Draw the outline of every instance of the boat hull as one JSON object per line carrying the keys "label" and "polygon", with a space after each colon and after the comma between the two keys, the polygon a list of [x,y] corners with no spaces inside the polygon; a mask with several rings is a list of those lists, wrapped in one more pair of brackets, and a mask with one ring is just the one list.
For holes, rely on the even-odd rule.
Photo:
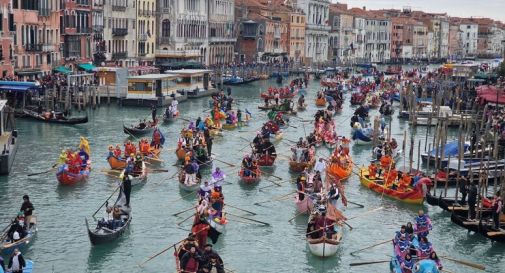
{"label": "boat hull", "polygon": [[424,194],[419,190],[415,189],[411,189],[407,191],[403,192],[391,189],[384,186],[375,182],[381,180],[375,180],[373,181],[368,178],[368,169],[362,168],[359,175],[361,184],[366,187],[377,193],[388,197],[392,199],[400,201],[406,203],[419,205],[423,203],[424,199]]}
{"label": "boat hull", "polygon": [[256,171],[255,176],[244,176],[244,169],[241,169],[238,174],[239,178],[240,176],[240,181],[245,184],[254,184],[259,182],[261,173],[259,169],[257,170]]}
{"label": "boat hull", "polygon": [[147,127],[144,129],[139,129],[131,127],[126,127],[124,124],[123,126],[123,130],[125,134],[130,135],[135,137],[139,136],[143,136],[148,134],[152,134],[154,131],[155,127]]}
{"label": "boat hull", "polygon": [[314,206],[314,205],[311,199],[307,196],[302,200],[299,200],[298,194],[295,198],[295,202],[296,208],[298,213],[305,214],[307,214],[311,212]]}
{"label": "boat hull", "polygon": [[113,156],[110,156],[107,160],[111,168],[112,169],[117,170],[121,170],[125,168],[126,168],[126,161]]}
{"label": "boat hull", "polygon": [[340,242],[340,240],[336,240],[328,239],[326,237],[314,240],[307,240],[308,246],[312,254],[319,257],[330,257],[335,255],[339,248]]}
{"label": "boat hull", "polygon": [[65,185],[73,185],[87,180],[89,176],[89,171],[82,171],[78,174],[74,174],[64,170],[56,174],[57,179],[60,184]]}
{"label": "boat hull", "polygon": [[343,181],[349,178],[351,175],[352,174],[353,162],[349,162],[347,168],[342,167],[337,164],[331,164],[327,169],[327,173],[333,176],[337,177],[342,181]]}
{"label": "boat hull", "polygon": [[305,168],[311,168],[313,167],[315,163],[315,159],[313,159],[307,162],[300,162],[292,161],[292,159],[289,163],[289,168],[291,172],[299,173],[305,170]]}
{"label": "boat hull", "polygon": [[264,155],[259,158],[258,159],[258,166],[263,167],[269,167],[273,166],[273,165],[275,161],[276,157],[267,155]]}
{"label": "boat hull", "polygon": [[0,243],[0,253],[1,253],[5,255],[10,255],[16,248],[22,251],[25,248],[32,243],[32,242],[35,237],[38,230],[37,225],[36,216],[32,216],[30,229],[25,237],[22,238],[16,242],[11,243],[9,242],[4,242],[4,241]]}

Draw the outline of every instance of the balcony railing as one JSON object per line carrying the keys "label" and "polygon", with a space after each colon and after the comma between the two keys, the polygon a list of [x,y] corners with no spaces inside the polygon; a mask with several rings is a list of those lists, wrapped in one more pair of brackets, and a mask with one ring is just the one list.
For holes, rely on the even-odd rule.
{"label": "balcony railing", "polygon": [[45,8],[39,8],[39,16],[50,16],[51,14],[51,9]]}
{"label": "balcony railing", "polygon": [[42,51],[42,44],[27,44],[24,46],[25,50],[25,51],[30,52],[38,52]]}
{"label": "balcony railing", "polygon": [[76,0],[76,4],[80,6],[89,6],[90,4],[90,0]]}
{"label": "balcony railing", "polygon": [[122,6],[112,5],[112,11],[117,11],[122,12],[126,11],[126,6]]}
{"label": "balcony railing", "polygon": [[139,57],[143,57],[147,55],[146,52],[139,52],[138,55]]}
{"label": "balcony railing", "polygon": [[112,32],[113,36],[126,36],[128,33],[128,29],[126,28],[113,28]]}
{"label": "balcony railing", "polygon": [[143,34],[139,34],[138,36],[138,40],[141,41],[146,41],[148,39],[148,35],[145,33]]}
{"label": "balcony railing", "polygon": [[162,44],[171,44],[173,40],[171,37],[160,37],[159,39],[159,43]]}
{"label": "balcony railing", "polygon": [[102,25],[95,25],[91,28],[93,28],[93,31],[98,33],[103,32],[104,28],[104,26]]}
{"label": "balcony railing", "polygon": [[119,60],[126,59],[127,57],[127,52],[114,52],[116,53],[112,53],[112,60]]}
{"label": "balcony railing", "polygon": [[80,27],[76,29],[77,33],[86,34],[92,33],[91,32],[91,28],[84,27]]}
{"label": "balcony railing", "polygon": [[274,36],[273,34],[274,38],[275,39],[280,39],[281,38],[281,34],[280,31],[274,31]]}
{"label": "balcony railing", "polygon": [[45,52],[52,52],[56,51],[56,46],[51,44],[43,44],[42,47],[42,51]]}
{"label": "balcony railing", "polygon": [[106,50],[105,45],[98,45],[95,47],[95,51],[98,52],[105,52]]}

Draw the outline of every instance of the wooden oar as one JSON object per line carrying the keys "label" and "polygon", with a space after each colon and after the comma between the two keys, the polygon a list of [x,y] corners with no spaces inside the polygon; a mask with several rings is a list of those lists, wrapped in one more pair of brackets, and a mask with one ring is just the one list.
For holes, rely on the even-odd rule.
{"label": "wooden oar", "polygon": [[231,214],[232,213],[227,213],[227,215],[233,216],[239,218],[250,221],[258,223],[266,226],[270,226],[270,224],[265,222],[260,221],[253,219],[237,215]]}
{"label": "wooden oar", "polygon": [[190,207],[186,209],[184,209],[184,210],[174,214],[171,215],[176,216],[177,216],[183,213],[195,208],[195,206],[191,206],[193,207]]}
{"label": "wooden oar", "polygon": [[348,265],[353,266],[361,266],[365,265],[374,264],[390,262],[390,260],[379,260],[377,261],[373,261],[361,262],[351,263]]}
{"label": "wooden oar", "polygon": [[361,208],[364,208],[365,206],[361,204],[357,203],[347,200],[348,203],[353,204]]}
{"label": "wooden oar", "polygon": [[213,159],[222,163],[226,164],[231,167],[235,167],[236,165],[223,161],[217,158],[215,158]]}
{"label": "wooden oar", "polygon": [[168,169],[152,169],[148,168],[147,171],[150,172],[168,172]]}
{"label": "wooden oar", "polygon": [[269,176],[271,176],[280,180],[283,180],[281,177],[277,176],[272,173],[267,172],[263,171],[260,170],[260,172],[264,173]]}
{"label": "wooden oar", "polygon": [[[174,248],[175,249],[177,245],[186,240],[186,238],[175,243],[169,247],[164,249],[156,254],[154,255],[153,255],[143,262],[137,265],[140,267],[141,267],[146,263],[160,255],[164,253],[172,248]],[[195,235],[199,233],[208,229],[210,228],[208,227],[202,229],[197,232],[193,233]]]}
{"label": "wooden oar", "polygon": [[451,273],[455,273],[454,272],[444,269],[440,269],[441,272]]}
{"label": "wooden oar", "polygon": [[358,218],[364,216],[369,213],[379,210],[383,209],[383,207],[379,207],[379,208],[372,209],[359,215],[352,217],[348,219],[347,220],[347,221]]}
{"label": "wooden oar", "polygon": [[93,218],[98,212],[108,201],[117,191],[118,190],[119,190],[122,184],[122,181],[118,186],[112,193],[105,201],[94,213],[92,216]]}
{"label": "wooden oar", "polygon": [[288,222],[290,222],[299,216],[305,213],[306,212],[300,212],[298,213],[293,217],[288,220]]}
{"label": "wooden oar", "polygon": [[257,215],[257,213],[254,213],[254,212],[243,209],[240,208],[229,204],[230,203],[226,203],[225,206],[233,208],[247,213],[253,215]]}
{"label": "wooden oar", "polygon": [[34,173],[29,174],[26,176],[30,176],[28,177],[42,174],[48,173],[54,170],[58,165],[58,163],[55,164],[49,169],[45,171]]}
{"label": "wooden oar", "polygon": [[381,245],[392,241],[393,240],[389,239],[382,242],[378,243],[377,243],[367,247],[354,251],[349,254],[353,255],[355,255],[353,254],[364,250],[365,250]]}
{"label": "wooden oar", "polygon": [[190,219],[192,217],[194,217],[194,214],[193,214],[189,216],[183,220],[177,223],[178,227],[179,226],[183,223]]}
{"label": "wooden oar", "polygon": [[184,195],[181,197],[174,200],[167,202],[169,203],[173,203],[177,201],[181,200],[191,195],[196,193],[196,191],[193,191],[189,192],[190,193]]}
{"label": "wooden oar", "polygon": [[287,194],[283,195],[282,195],[273,199],[271,199],[264,201],[254,203],[254,205],[259,205],[259,204],[271,202],[276,201],[285,197],[293,194],[297,192],[298,191],[293,191]]}
{"label": "wooden oar", "polygon": [[448,260],[451,261],[474,268],[481,270],[485,270],[486,268],[485,266],[478,264],[467,261],[455,259],[447,256],[440,256],[440,257]]}

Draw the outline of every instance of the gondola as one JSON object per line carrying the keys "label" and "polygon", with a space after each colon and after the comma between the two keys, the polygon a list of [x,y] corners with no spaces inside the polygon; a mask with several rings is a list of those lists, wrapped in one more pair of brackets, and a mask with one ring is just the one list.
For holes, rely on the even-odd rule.
{"label": "gondola", "polygon": [[179,111],[176,111],[173,115],[169,116],[168,117],[165,113],[163,116],[163,122],[166,123],[172,122],[176,120],[179,116]]}
{"label": "gondola", "polygon": [[74,173],[70,172],[67,164],[64,164],[59,167],[56,174],[56,177],[59,183],[63,185],[73,185],[82,182],[86,181],[88,179],[90,172],[90,166],[89,161],[85,169],[79,170],[79,172],[78,173]]}
{"label": "gondola", "polygon": [[[339,229],[332,238],[328,238],[324,232],[322,237],[316,239],[306,238],[307,243],[310,251],[313,255],[320,257],[330,257],[335,255],[338,250],[343,234],[341,230]],[[311,221],[312,215],[309,218],[309,222]]]}
{"label": "gondola", "polygon": [[126,160],[117,158],[118,157],[113,156],[109,156],[107,159],[108,162],[111,168],[111,169],[116,170],[121,170],[125,168],[126,166]]}
{"label": "gondola", "polygon": [[483,236],[494,241],[505,243],[505,224],[502,220],[500,223],[500,230],[495,230],[493,221],[490,219],[481,219],[478,221],[469,221],[463,216],[459,216],[455,214],[451,214],[451,221],[456,224],[470,231],[481,234]]}
{"label": "gondola", "polygon": [[303,171],[307,168],[309,168],[309,169],[313,167],[315,163],[315,159],[311,159],[311,160],[304,162],[299,162],[291,160],[289,162],[289,170],[292,172],[299,173]]}
{"label": "gondola", "polygon": [[37,220],[36,216],[32,215],[30,228],[25,236],[19,240],[15,242],[10,241],[8,238],[7,234],[11,226],[9,224],[9,227],[4,233],[0,235],[0,238],[2,238],[2,240],[0,244],[0,253],[2,253],[6,255],[10,255],[16,248],[20,250],[23,250],[23,248],[29,245],[33,240],[38,230],[37,227]]}
{"label": "gondola", "polygon": [[299,199],[299,195],[297,194],[296,193],[295,202],[296,208],[298,213],[303,214],[307,214],[313,210],[314,204],[308,195],[305,195],[304,199],[302,200]]}
{"label": "gondola", "polygon": [[134,186],[144,184],[147,182],[147,168],[145,162],[142,162],[142,169],[139,171],[135,171],[129,175],[133,176],[132,177],[131,182],[132,186]]}
{"label": "gondola", "polygon": [[141,125],[127,127],[127,126],[123,124],[123,130],[125,134],[135,137],[142,136],[149,134],[152,134],[157,125],[157,122],[146,122],[148,123],[144,125],[146,126],[139,126]]}
{"label": "gondola", "polygon": [[260,181],[261,172],[258,168],[255,172],[255,175],[253,176],[245,176],[244,173],[244,168],[241,168],[241,169],[238,174],[239,178],[240,176],[240,181],[246,184],[252,184],[256,183]]}
{"label": "gondola", "polygon": [[55,113],[51,113],[47,116],[44,115],[32,110],[25,108],[23,111],[24,116],[27,117],[31,118],[35,120],[44,122],[49,123],[59,124],[72,125],[87,123],[88,121],[88,116],[67,118],[60,112]]}
{"label": "gondola", "polygon": [[273,166],[274,163],[276,158],[276,155],[262,154],[264,155],[259,156],[258,159],[258,166],[263,167],[268,167]]}
{"label": "gondola", "polygon": [[179,188],[182,190],[189,192],[195,192],[199,189],[201,181],[201,179],[197,177],[196,178],[196,183],[192,185],[187,185],[184,183],[185,181],[186,174],[183,168],[180,169],[178,177],[179,183]]}
{"label": "gondola", "polygon": [[87,218],[85,218],[85,222],[91,244],[95,245],[108,243],[113,241],[119,238],[129,227],[132,219],[131,212],[131,206],[126,206],[126,197],[121,186],[120,189],[117,200],[114,204],[114,207],[118,207],[121,213],[121,217],[122,225],[113,229],[109,224],[109,222],[105,222],[103,219],[97,222],[96,223],[96,227],[91,229],[88,222]]}

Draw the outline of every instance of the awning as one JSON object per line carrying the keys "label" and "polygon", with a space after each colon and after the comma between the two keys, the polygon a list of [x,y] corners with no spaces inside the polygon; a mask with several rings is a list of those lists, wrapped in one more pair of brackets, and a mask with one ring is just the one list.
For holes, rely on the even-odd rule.
{"label": "awning", "polygon": [[32,91],[36,91],[40,89],[40,87],[36,86],[30,86],[24,85],[26,86],[20,85],[2,84],[0,84],[0,91],[12,91],[21,92]]}
{"label": "awning", "polygon": [[72,72],[73,71],[69,69],[64,66],[59,66],[53,69],[53,71],[60,73],[67,74],[71,74]]}
{"label": "awning", "polygon": [[35,75],[42,74],[42,71],[39,69],[32,69],[32,70],[16,71],[15,72],[16,75]]}
{"label": "awning", "polygon": [[96,67],[92,64],[88,63],[82,63],[77,66],[81,69],[86,71],[87,72],[91,72]]}

